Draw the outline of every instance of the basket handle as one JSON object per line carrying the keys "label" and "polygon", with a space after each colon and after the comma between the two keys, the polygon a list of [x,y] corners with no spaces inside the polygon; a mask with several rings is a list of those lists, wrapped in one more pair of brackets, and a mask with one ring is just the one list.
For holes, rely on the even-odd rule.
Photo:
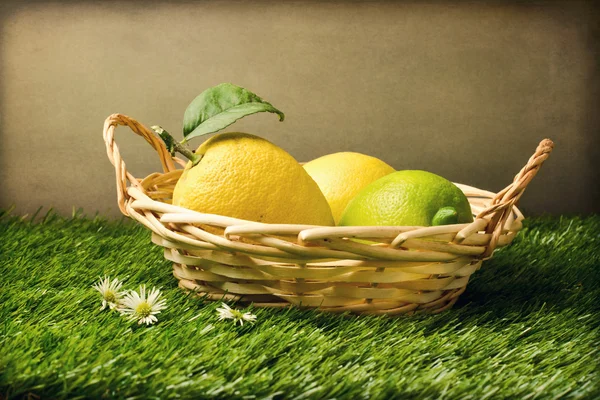
{"label": "basket handle", "polygon": [[127,193],[127,181],[142,191],[145,192],[138,180],[130,173],[126,170],[126,165],[121,156],[114,137],[114,132],[117,126],[127,126],[136,134],[143,137],[158,153],[164,173],[176,170],[174,161],[181,165],[186,165],[183,161],[176,158],[172,158],[165,146],[163,141],[154,134],[151,130],[132,118],[122,114],[111,114],[104,122],[103,136],[107,151],[108,158],[115,168],[116,176],[118,204],[121,212],[126,216],[130,215],[126,212],[125,203],[129,197]]}
{"label": "basket handle", "polygon": [[487,216],[491,216],[489,223],[487,224],[486,233],[492,234],[490,242],[482,256],[484,258],[490,257],[495,249],[502,232],[504,225],[512,210],[530,182],[537,173],[543,163],[549,156],[555,144],[549,139],[545,139],[540,142],[535,151],[526,164],[515,177],[512,183],[496,194],[489,206],[478,214],[474,222]]}

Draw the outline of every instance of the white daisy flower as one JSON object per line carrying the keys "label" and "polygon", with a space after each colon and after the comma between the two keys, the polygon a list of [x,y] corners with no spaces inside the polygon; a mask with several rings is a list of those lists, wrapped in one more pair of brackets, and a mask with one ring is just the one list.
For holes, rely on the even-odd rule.
{"label": "white daisy flower", "polygon": [[160,290],[153,288],[146,298],[146,286],[141,284],[139,293],[135,291],[129,291],[120,303],[119,311],[121,315],[126,316],[129,321],[138,321],[138,325],[144,323],[148,325],[158,321],[156,315],[166,308],[166,299],[160,299],[161,294]]}
{"label": "white daisy flower", "polygon": [[242,327],[245,320],[250,323],[255,323],[257,317],[249,312],[243,313],[238,310],[230,308],[227,304],[223,302],[221,308],[217,308],[216,310],[219,316],[219,320],[230,319],[234,320],[235,325],[238,321]]}
{"label": "white daisy flower", "polygon": [[122,283],[116,278],[111,281],[109,277],[106,276],[94,285],[92,287],[101,293],[102,297],[102,303],[101,310],[103,310],[108,306],[112,310],[116,309],[122,296],[125,294],[120,290]]}

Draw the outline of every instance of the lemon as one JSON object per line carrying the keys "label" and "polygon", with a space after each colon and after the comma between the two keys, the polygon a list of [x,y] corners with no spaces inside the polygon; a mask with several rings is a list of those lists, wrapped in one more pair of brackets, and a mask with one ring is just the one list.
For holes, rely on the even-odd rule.
{"label": "lemon", "polygon": [[443,177],[429,172],[417,170],[404,170],[395,172],[373,182],[364,188],[347,206],[340,221],[340,225],[353,226],[423,226],[440,225],[471,222],[473,218],[469,203],[466,197],[458,187]]}
{"label": "lemon", "polygon": [[339,152],[320,157],[305,164],[304,168],[317,183],[325,196],[331,208],[335,222],[338,223],[344,210],[349,202],[368,184],[382,177],[395,171],[392,167],[377,158],[354,152]]}
{"label": "lemon", "polygon": [[279,147],[260,137],[245,133],[230,132],[215,135],[200,146],[195,153],[203,157],[198,164],[192,167],[192,162],[188,163],[175,187],[173,195],[173,204],[203,213],[216,214],[265,223],[277,223],[327,225],[333,225],[333,219],[329,205],[315,182],[292,156]]}

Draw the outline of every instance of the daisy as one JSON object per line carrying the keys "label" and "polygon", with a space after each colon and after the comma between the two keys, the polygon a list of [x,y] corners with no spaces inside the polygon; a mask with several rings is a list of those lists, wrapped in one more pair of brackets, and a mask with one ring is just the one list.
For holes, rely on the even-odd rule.
{"label": "daisy", "polygon": [[226,303],[222,303],[222,308],[217,308],[216,310],[219,316],[219,320],[230,319],[234,320],[234,324],[239,322],[242,327],[245,320],[250,323],[254,323],[257,317],[249,312],[243,313],[238,310],[230,308]]}
{"label": "daisy", "polygon": [[101,310],[103,310],[108,306],[112,310],[116,309],[122,296],[125,294],[120,290],[122,283],[116,278],[111,281],[109,277],[105,275],[105,278],[100,280],[99,282],[92,286],[95,289],[101,293],[102,297],[102,303]]}
{"label": "daisy", "polygon": [[166,308],[166,299],[159,299],[161,295],[161,291],[153,287],[146,298],[146,286],[141,284],[139,293],[135,291],[128,292],[120,303],[119,311],[121,315],[126,316],[129,321],[138,321],[138,325],[144,323],[150,325],[158,320],[156,315]]}

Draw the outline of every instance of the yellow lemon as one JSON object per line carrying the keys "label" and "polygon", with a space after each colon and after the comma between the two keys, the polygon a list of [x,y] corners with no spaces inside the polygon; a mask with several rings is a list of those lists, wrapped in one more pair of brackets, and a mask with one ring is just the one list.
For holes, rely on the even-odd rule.
{"label": "yellow lemon", "polygon": [[244,133],[230,132],[216,135],[206,141],[195,152],[203,157],[195,167],[188,163],[175,187],[173,195],[173,204],[203,213],[216,214],[265,223],[275,223],[333,225],[333,219],[329,205],[315,182],[292,156],[279,147],[260,137]]}
{"label": "yellow lemon", "polygon": [[473,218],[469,202],[461,190],[451,182],[440,176],[429,172],[417,170],[405,170],[395,172],[377,180],[366,186],[346,207],[339,225],[352,226],[429,226],[471,222]]}
{"label": "yellow lemon", "polygon": [[304,168],[317,183],[330,205],[336,224],[338,223],[344,210],[351,199],[355,197],[365,186],[378,179],[395,171],[392,167],[377,158],[354,152],[339,152],[320,157],[305,164]]}

